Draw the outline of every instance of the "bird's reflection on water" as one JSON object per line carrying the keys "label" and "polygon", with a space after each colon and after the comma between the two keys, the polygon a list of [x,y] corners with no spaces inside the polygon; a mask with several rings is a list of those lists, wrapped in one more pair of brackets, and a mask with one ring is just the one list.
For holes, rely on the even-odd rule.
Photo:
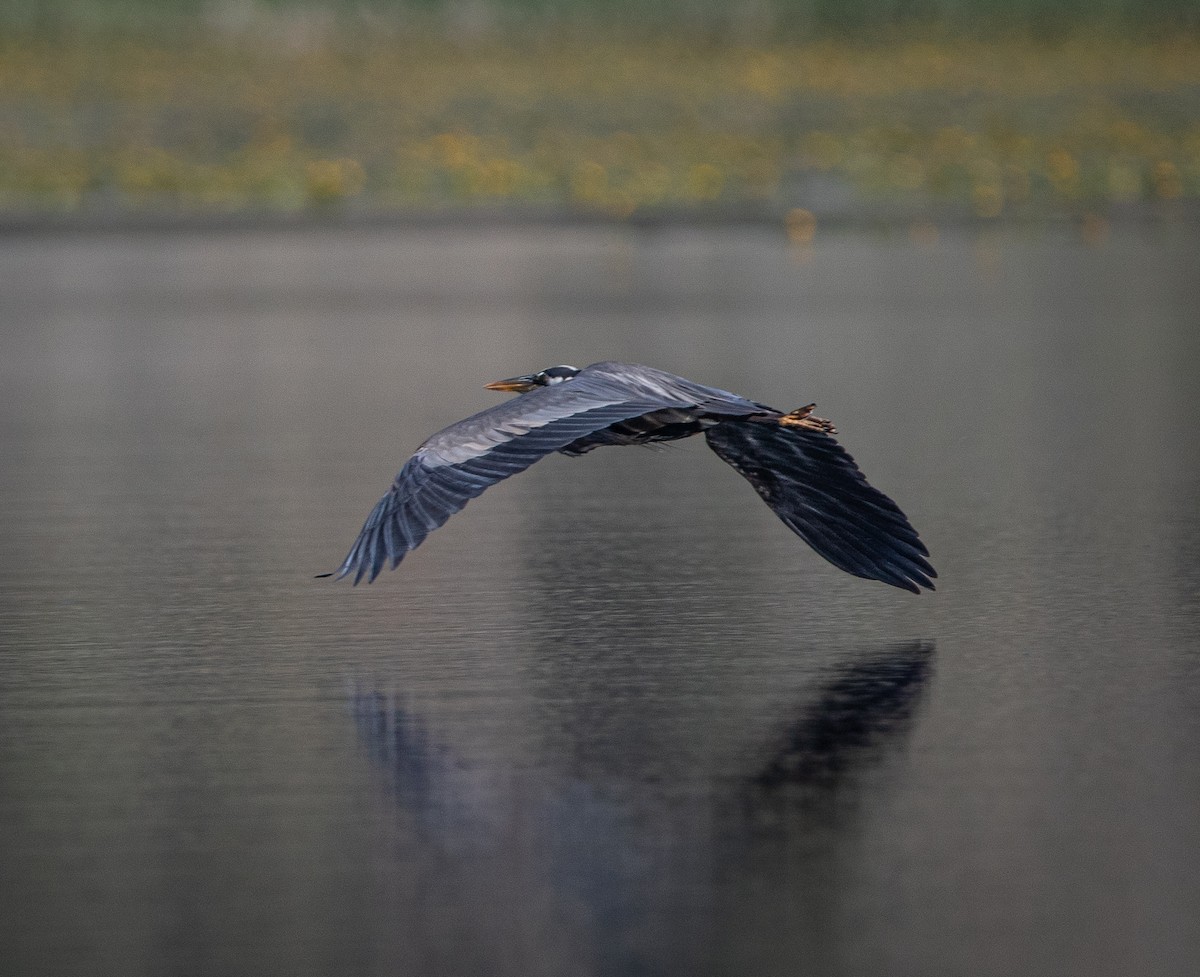
{"label": "bird's reflection on water", "polygon": [[838,802],[857,772],[884,758],[890,749],[897,747],[911,729],[917,704],[931,674],[934,643],[917,641],[895,645],[882,652],[866,654],[837,666],[818,691],[816,700],[798,714],[766,753],[762,766],[748,779],[743,798],[746,808],[760,817],[768,811],[784,821],[802,812],[810,818],[836,814]]}
{"label": "bird's reflection on water", "polygon": [[819,699],[794,722],[753,782],[768,791],[788,784],[832,788],[858,764],[878,752],[878,747],[892,734],[905,731],[911,722],[916,702],[930,675],[933,643],[915,642],[840,666],[822,688]]}
{"label": "bird's reflection on water", "polygon": [[[933,643],[916,641],[863,649],[824,671],[793,716],[783,715],[761,747],[737,761],[741,772],[718,773],[678,770],[671,781],[580,776],[514,756],[507,770],[476,762],[454,749],[452,729],[436,729],[417,706],[373,688],[352,688],[351,707],[363,748],[395,797],[404,831],[437,851],[444,894],[438,912],[477,916],[477,899],[455,905],[457,884],[476,892],[494,883],[516,899],[502,911],[522,917],[515,923],[526,933],[566,932],[574,947],[585,946],[596,958],[583,972],[639,972],[669,954],[674,963],[694,953],[691,964],[703,972],[721,938],[719,920],[762,865],[800,856],[809,860],[795,870],[823,872],[811,859],[822,851],[853,845],[855,815],[884,793],[887,778],[864,777],[867,772],[887,768],[915,724],[922,692],[932,673]],[[728,880],[725,893],[713,879]]]}

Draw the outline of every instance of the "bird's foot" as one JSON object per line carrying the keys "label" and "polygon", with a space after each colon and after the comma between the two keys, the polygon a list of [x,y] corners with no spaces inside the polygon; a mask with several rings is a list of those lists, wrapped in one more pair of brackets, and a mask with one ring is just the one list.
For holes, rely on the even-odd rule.
{"label": "bird's foot", "polygon": [[830,434],[837,433],[833,423],[828,420],[812,415],[816,403],[811,403],[779,417],[778,422],[783,426],[800,428]]}

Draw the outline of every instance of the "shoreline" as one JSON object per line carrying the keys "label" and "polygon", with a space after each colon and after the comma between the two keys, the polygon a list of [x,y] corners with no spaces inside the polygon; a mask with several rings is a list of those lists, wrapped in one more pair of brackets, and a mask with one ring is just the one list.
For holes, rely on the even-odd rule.
{"label": "shoreline", "polygon": [[905,232],[919,237],[922,232],[1078,228],[1086,235],[1111,230],[1200,225],[1200,201],[1186,200],[1004,214],[983,218],[964,205],[923,208],[881,205],[846,208],[666,208],[626,214],[555,207],[457,207],[430,209],[373,209],[313,210],[293,212],[245,211],[222,213],[152,211],[97,213],[0,213],[0,238],[120,234],[296,233],[375,230],[417,231],[511,229],[606,228],[640,231],[755,228],[778,231],[798,244],[810,243],[817,232]]}

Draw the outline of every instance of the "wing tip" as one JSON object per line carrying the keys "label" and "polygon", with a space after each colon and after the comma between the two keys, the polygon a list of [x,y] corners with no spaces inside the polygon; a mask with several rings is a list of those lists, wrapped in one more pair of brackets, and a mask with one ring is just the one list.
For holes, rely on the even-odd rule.
{"label": "wing tip", "polygon": [[924,559],[915,560],[910,558],[897,561],[878,562],[872,568],[872,578],[918,595],[925,589],[932,592],[937,591],[933,581],[937,576],[936,570]]}
{"label": "wing tip", "polygon": [[923,593],[923,588],[931,592],[936,592],[936,587],[932,581],[927,578],[917,577],[913,576],[904,582],[903,589],[919,596]]}

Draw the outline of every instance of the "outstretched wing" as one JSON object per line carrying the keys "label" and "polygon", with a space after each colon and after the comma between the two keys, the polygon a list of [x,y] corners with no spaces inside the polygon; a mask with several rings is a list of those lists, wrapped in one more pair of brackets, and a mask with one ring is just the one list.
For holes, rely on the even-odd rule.
{"label": "outstretched wing", "polygon": [[586,368],[569,381],[531,391],[468,418],[430,437],[404,465],[389,490],[372,510],[348,555],[333,576],[340,579],[352,573],[356,584],[365,576],[372,582],[387,562],[393,569],[432,532],[490,486],[524,470],[543,457],[620,422],[669,408],[687,408],[724,417],[761,413],[761,406],[725,391],[700,385],[652,368],[602,362]]}
{"label": "outstretched wing", "polygon": [[936,572],[928,560],[928,551],[900,508],[888,497],[870,485],[851,457],[832,436],[820,431],[775,423],[732,420],[706,430],[706,439],[715,453],[746,478],[782,521],[830,563],[856,576],[878,580],[919,594],[921,586],[932,590]]}

